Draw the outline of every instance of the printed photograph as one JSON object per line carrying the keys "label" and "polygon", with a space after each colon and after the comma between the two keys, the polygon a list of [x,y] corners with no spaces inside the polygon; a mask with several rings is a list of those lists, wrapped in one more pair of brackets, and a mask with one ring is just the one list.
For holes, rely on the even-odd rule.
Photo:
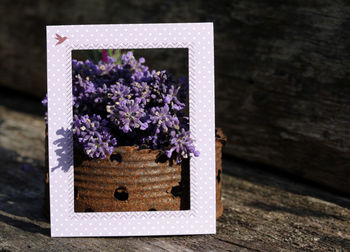
{"label": "printed photograph", "polygon": [[76,212],[165,211],[190,209],[189,167],[189,159],[201,155],[195,146],[195,140],[191,137],[189,123],[188,49],[136,49],[132,50],[108,49],[104,50],[72,50],[73,129],[74,163],[74,207]]}

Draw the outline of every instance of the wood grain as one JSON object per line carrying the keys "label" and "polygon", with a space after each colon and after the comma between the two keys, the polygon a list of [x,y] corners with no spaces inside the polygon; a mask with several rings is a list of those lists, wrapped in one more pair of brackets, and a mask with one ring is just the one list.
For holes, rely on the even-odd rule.
{"label": "wood grain", "polygon": [[[349,49],[350,35],[347,28],[350,24],[348,17],[350,13],[349,5],[344,1],[322,1],[307,3],[300,1],[233,1],[230,8],[231,16],[218,25],[216,40],[216,72],[218,76],[216,98],[216,116],[218,126],[222,127],[229,138],[225,153],[251,161],[267,164],[327,186],[350,195],[350,100],[349,69],[350,58]],[[231,25],[232,29],[223,29]]]}
{"label": "wood grain", "polygon": [[[38,109],[38,104],[13,97],[4,97],[0,94],[0,224],[0,251],[350,251],[350,199],[333,194],[316,187],[306,185],[296,180],[265,171],[259,166],[228,159],[224,159],[223,190],[224,214],[217,222],[217,235],[161,237],[91,238],[66,238],[54,239],[50,237],[50,225],[41,213],[44,200],[44,122],[40,115],[29,113]],[[11,105],[27,103],[26,112],[15,110],[6,103],[7,98],[11,100]],[[24,163],[30,167],[23,167]]]}

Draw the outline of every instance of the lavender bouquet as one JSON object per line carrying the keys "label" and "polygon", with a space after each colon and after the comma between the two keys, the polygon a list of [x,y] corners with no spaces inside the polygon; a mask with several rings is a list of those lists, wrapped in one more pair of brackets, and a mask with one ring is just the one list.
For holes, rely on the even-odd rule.
{"label": "lavender bouquet", "polygon": [[[178,163],[191,155],[199,156],[199,152],[195,148],[189,132],[189,119],[184,112],[188,89],[188,81],[182,77],[176,80],[166,70],[160,71],[150,70],[145,64],[145,58],[136,59],[130,51],[117,58],[109,56],[106,50],[102,50],[102,60],[95,64],[90,60],[82,61],[72,60],[73,94],[73,135],[74,147],[91,158],[104,158],[112,153],[116,146],[136,146],[143,148],[162,150],[169,159],[174,159]],[[42,103],[47,106],[47,97]]]}

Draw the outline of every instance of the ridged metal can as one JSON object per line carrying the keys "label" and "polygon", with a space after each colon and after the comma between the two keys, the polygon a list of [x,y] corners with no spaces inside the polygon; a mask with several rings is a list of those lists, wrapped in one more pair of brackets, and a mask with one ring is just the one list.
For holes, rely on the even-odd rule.
{"label": "ridged metal can", "polygon": [[[190,193],[189,160],[184,160],[181,164],[177,164],[168,160],[162,152],[157,150],[141,149],[135,146],[121,146],[115,148],[113,153],[105,159],[91,159],[76,152],[74,154],[74,204],[75,212],[108,212],[131,211],[157,211],[186,210],[190,209]],[[221,129],[216,129],[216,218],[220,217],[223,213],[222,192],[222,148],[226,142],[226,138]],[[46,161],[46,169],[44,215],[49,218],[49,195],[48,162]],[[46,157],[47,159],[47,145],[46,147]]]}
{"label": "ridged metal can", "polygon": [[139,149],[135,146],[121,146],[115,148],[113,153],[105,159],[88,159],[76,154],[74,168],[74,181],[75,199],[74,206],[76,212],[108,212],[131,211],[149,211],[184,210],[190,209],[189,191],[189,168],[185,161],[181,164],[173,163],[164,157],[160,151],[147,149]]}

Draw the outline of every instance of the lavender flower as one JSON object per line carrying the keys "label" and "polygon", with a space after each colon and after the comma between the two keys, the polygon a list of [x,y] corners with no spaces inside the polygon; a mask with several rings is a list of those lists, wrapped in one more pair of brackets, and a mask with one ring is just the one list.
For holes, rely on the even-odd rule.
{"label": "lavender flower", "polygon": [[124,100],[118,105],[111,106],[107,106],[107,112],[109,112],[109,116],[108,116],[111,120],[113,122],[125,133],[131,132],[134,129],[139,129],[143,130],[147,129],[148,125],[146,118],[146,114],[143,109],[138,105],[140,104],[132,100]]}
{"label": "lavender flower", "polygon": [[141,104],[146,105],[149,101],[150,103],[150,95],[151,93],[150,88],[147,82],[142,82],[140,83],[136,81],[135,81],[131,83],[131,84],[133,88],[134,95],[136,98],[134,99],[140,101]]}
{"label": "lavender flower", "polygon": [[173,109],[178,111],[184,109],[185,105],[184,103],[181,103],[177,97],[180,87],[175,88],[174,85],[171,85],[171,86],[167,93],[165,94],[163,94],[164,100],[165,103],[170,104]]}
{"label": "lavender flower", "polygon": [[151,98],[158,103],[160,103],[160,104],[164,102],[163,98],[164,98],[162,94],[166,93],[167,91],[167,76],[166,71],[161,71],[155,72],[157,71],[152,71],[151,77],[152,76],[150,83],[151,93]]}
{"label": "lavender flower", "polygon": [[124,85],[119,82],[117,82],[116,85],[111,85],[108,93],[108,97],[116,104],[118,105],[122,102],[131,98],[130,89],[129,87]]}
{"label": "lavender flower", "polygon": [[73,59],[72,62],[72,72],[73,76],[79,74],[83,77],[81,78],[85,78],[88,76],[92,79],[96,76],[98,76],[101,72],[97,65],[96,65],[91,61],[87,60],[84,62],[78,61]]}
{"label": "lavender flower", "polygon": [[80,143],[83,148],[84,153],[88,155],[89,157],[94,158],[94,157],[103,159],[106,158],[106,154],[111,154],[114,148],[117,144],[116,139],[111,137],[109,130],[107,127],[108,121],[102,119],[100,115],[93,115],[90,119],[89,115],[77,116],[79,115],[74,115],[73,130],[74,138]]}
{"label": "lavender flower", "polygon": [[174,151],[175,151],[177,155],[175,155],[176,161],[178,163],[182,162],[182,158],[189,158],[189,157],[192,152],[194,156],[197,157],[200,155],[200,151],[196,150],[192,140],[190,136],[190,132],[183,129],[181,129],[181,132],[177,133],[174,131],[171,132],[170,135],[171,136],[170,141],[171,148],[168,150],[166,152],[167,157],[170,158],[172,157]]}
{"label": "lavender flower", "polygon": [[98,68],[101,70],[100,75],[108,75],[111,71],[115,69],[116,65],[115,66],[116,59],[113,58],[108,56],[109,55],[105,55],[105,59],[104,57],[98,64]]}
{"label": "lavender flower", "polygon": [[98,87],[95,92],[93,96],[92,94],[91,96],[96,104],[103,103],[105,102],[108,97],[108,93],[110,90],[106,84],[103,84],[102,87]]}
{"label": "lavender flower", "polygon": [[[124,54],[118,59],[108,56],[107,50],[102,50],[101,60],[96,64],[90,60],[82,61],[72,60],[73,95],[73,121],[74,145],[91,158],[103,158],[112,153],[114,147],[118,145],[137,145],[143,148],[148,148],[166,151],[167,156],[174,159],[179,163],[183,158],[188,158],[192,155],[198,156],[199,152],[195,149],[193,140],[190,136],[189,127],[189,120],[184,111],[188,92],[188,82],[184,79],[175,80],[166,70],[160,71],[153,70],[150,72],[143,58],[136,59],[131,51]],[[42,100],[43,106],[47,106],[47,96]]]}
{"label": "lavender flower", "polygon": [[[47,107],[48,105],[48,98],[47,93],[44,98],[41,102],[44,107]],[[48,113],[46,110],[44,118],[46,125],[48,122]]]}
{"label": "lavender flower", "polygon": [[169,107],[166,103],[163,107],[152,107],[150,111],[151,112],[150,121],[154,124],[156,125],[156,133],[157,133],[161,132],[159,131],[168,132],[168,128],[179,129],[179,121],[177,117],[176,116],[172,116],[169,112]]}
{"label": "lavender flower", "polygon": [[133,56],[133,54],[132,50],[121,56],[122,66],[127,69],[131,69],[129,70],[134,72],[133,73],[132,79],[135,81],[139,81],[150,76],[150,74],[148,70],[148,67],[144,65],[145,61],[145,60],[143,57],[138,60]]}
{"label": "lavender flower", "polygon": [[44,98],[41,102],[46,108],[47,106],[48,99],[47,95],[47,93]]}

